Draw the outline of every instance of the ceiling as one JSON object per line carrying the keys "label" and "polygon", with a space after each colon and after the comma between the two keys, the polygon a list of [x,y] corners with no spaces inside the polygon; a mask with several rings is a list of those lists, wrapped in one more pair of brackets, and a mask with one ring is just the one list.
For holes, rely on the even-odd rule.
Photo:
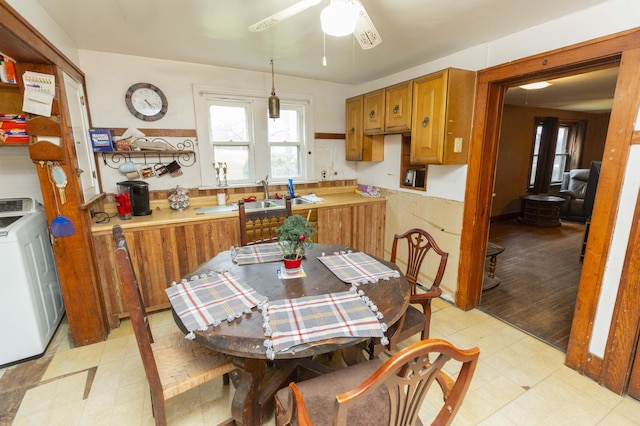
{"label": "ceiling", "polygon": [[274,59],[276,75],[280,74],[347,84],[359,84],[387,76],[395,73],[563,16],[607,1],[600,0],[361,0],[382,39],[382,44],[370,50],[362,50],[354,37],[326,37],[327,67],[322,67],[323,39],[319,17],[321,10],[330,3],[326,0],[263,32],[249,32],[249,26],[280,10],[295,4],[297,0],[61,0],[37,0],[54,20],[81,49],[270,72],[270,59]]}
{"label": "ceiling", "polygon": [[596,113],[610,112],[612,106],[619,68],[617,65],[609,68],[586,72],[555,79],[544,80],[552,85],[540,90],[526,90],[516,86],[509,88],[505,96],[504,104],[545,108]]}

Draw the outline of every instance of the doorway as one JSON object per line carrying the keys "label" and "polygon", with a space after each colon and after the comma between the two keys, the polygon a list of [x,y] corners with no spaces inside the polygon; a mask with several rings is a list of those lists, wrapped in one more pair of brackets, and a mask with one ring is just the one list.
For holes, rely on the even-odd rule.
{"label": "doorway", "polygon": [[[503,100],[507,88],[528,80],[550,78],[565,73],[604,64],[619,63],[620,67],[610,124],[617,131],[608,133],[596,197],[606,197],[607,202],[598,203],[593,212],[589,237],[589,247],[585,256],[565,365],[599,382],[616,393],[624,394],[635,352],[640,306],[632,293],[623,291],[630,283],[626,275],[614,284],[620,288],[608,329],[603,330],[594,327],[606,263],[616,258],[609,255],[619,201],[629,201],[620,196],[632,145],[638,144],[640,132],[633,129],[640,102],[640,80],[636,77],[640,62],[640,29],[637,28],[482,70],[478,74],[474,119],[468,164],[459,267],[459,281],[455,302],[458,307],[467,310],[479,306],[487,240],[489,233],[489,221]],[[590,345],[598,343],[603,353],[593,354]],[[640,259],[633,258],[629,267],[636,267]]]}
{"label": "doorway", "polygon": [[[581,169],[588,170],[592,161],[601,161],[603,153],[618,73],[617,65],[546,80],[548,86],[538,90],[527,90],[517,86],[509,88],[505,94],[496,166],[494,190],[488,241],[505,248],[498,258],[496,275],[502,283],[497,287],[483,290],[479,308],[563,351],[567,349],[582,267],[581,252],[586,228],[584,224],[589,214],[578,199],[564,202],[574,205],[570,216],[568,206],[559,207],[562,218],[560,227],[538,227],[521,223],[518,217],[521,209],[520,196],[531,194],[569,197],[568,193],[562,192],[563,179],[570,180],[564,173]],[[544,138],[544,124],[553,121],[554,138]],[[583,216],[576,215],[578,210],[585,210]],[[576,196],[583,196],[576,186]],[[549,140],[553,142],[547,146],[543,143]],[[542,154],[547,147],[547,155]]]}

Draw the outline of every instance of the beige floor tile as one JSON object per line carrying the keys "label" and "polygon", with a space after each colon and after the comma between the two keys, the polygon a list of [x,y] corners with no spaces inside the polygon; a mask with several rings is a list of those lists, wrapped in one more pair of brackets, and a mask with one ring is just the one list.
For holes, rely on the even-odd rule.
{"label": "beige floor tile", "polygon": [[635,426],[640,425],[640,418],[636,417],[635,419],[631,419],[620,414],[615,411],[612,411],[606,415],[598,424],[600,426]]}
{"label": "beige floor tile", "polygon": [[[506,416],[499,412],[492,415],[478,424],[478,425],[483,426],[515,426],[517,423],[514,422]],[[453,426],[457,426],[462,423],[458,423],[457,419],[454,419]]]}
{"label": "beige floor tile", "polygon": [[613,408],[613,412],[622,416],[628,419],[636,422],[636,424],[640,424],[640,403],[634,399],[630,397],[625,397],[617,406]]}
{"label": "beige floor tile", "polygon": [[442,336],[447,337],[486,319],[486,314],[483,313],[476,309],[468,311],[463,311],[454,307],[453,309],[442,309],[432,314],[431,326],[432,330],[437,330]]}

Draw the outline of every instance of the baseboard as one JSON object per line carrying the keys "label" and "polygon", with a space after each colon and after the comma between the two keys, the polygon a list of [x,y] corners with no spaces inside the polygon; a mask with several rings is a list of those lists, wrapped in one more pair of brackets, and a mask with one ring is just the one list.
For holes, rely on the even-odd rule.
{"label": "baseboard", "polygon": [[491,216],[490,219],[490,223],[508,221],[516,219],[519,215],[519,213],[517,212],[512,212],[514,213],[510,213],[499,215]]}

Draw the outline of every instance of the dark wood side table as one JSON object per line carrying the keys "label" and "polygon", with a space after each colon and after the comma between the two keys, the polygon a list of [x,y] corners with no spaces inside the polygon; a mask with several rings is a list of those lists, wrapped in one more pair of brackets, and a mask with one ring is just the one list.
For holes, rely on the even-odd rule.
{"label": "dark wood side table", "polygon": [[488,274],[484,277],[482,289],[484,291],[495,287],[501,283],[500,279],[495,275],[495,271],[497,264],[497,256],[504,251],[504,247],[498,245],[490,242],[487,242],[486,257],[489,258],[489,267]]}
{"label": "dark wood side table", "polygon": [[519,221],[524,224],[539,227],[549,228],[561,226],[560,219],[560,206],[565,202],[564,198],[546,195],[526,195],[520,197],[521,201],[521,209]]}

